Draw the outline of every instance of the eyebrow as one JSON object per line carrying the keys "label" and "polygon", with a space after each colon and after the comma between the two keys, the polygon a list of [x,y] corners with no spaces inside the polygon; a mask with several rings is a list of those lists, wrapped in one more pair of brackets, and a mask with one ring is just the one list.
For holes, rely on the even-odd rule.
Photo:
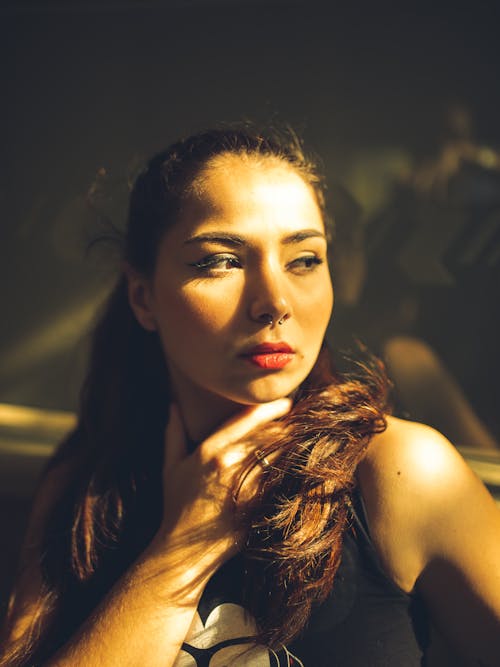
{"label": "eyebrow", "polygon": [[[205,242],[219,243],[233,247],[238,247],[248,245],[247,240],[239,235],[216,231],[218,232],[209,232],[202,234],[196,235],[187,239],[184,243],[186,245]],[[326,235],[318,230],[314,229],[304,229],[286,236],[280,241],[286,245],[296,243],[312,238],[318,237],[326,240]]]}

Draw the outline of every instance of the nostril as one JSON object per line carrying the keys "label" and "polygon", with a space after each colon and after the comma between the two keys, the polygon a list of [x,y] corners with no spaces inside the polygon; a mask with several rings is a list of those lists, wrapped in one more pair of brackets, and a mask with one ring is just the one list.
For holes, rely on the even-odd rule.
{"label": "nostril", "polygon": [[266,313],[260,314],[257,319],[257,321],[267,324],[272,325],[274,321],[274,317],[271,314]]}
{"label": "nostril", "polygon": [[281,325],[290,318],[291,314],[287,312],[282,315],[275,317],[268,313],[264,313],[252,319],[258,322],[272,326],[275,324]]}

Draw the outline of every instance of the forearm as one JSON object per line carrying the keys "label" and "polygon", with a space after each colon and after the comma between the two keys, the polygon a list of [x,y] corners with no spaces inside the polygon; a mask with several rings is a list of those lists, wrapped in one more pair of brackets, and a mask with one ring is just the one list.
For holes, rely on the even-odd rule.
{"label": "forearm", "polygon": [[[290,409],[290,399],[279,400],[244,410],[198,446],[194,453],[187,455],[182,421],[178,409],[172,408],[165,438],[164,485],[164,518],[155,538],[143,555],[127,572],[76,634],[48,663],[48,667],[81,667],[91,665],[98,667],[129,667],[140,665],[168,667],[174,663],[192,622],[200,598],[208,580],[224,562],[238,551],[237,541],[242,538],[242,528],[236,512],[232,491],[241,471],[245,469],[251,441],[241,440],[245,435],[261,424],[280,417]],[[252,471],[245,479],[245,484],[240,491],[240,498],[252,498],[258,488],[259,471]]]}
{"label": "forearm", "polygon": [[208,579],[217,568],[220,560],[216,547],[205,549],[201,558],[199,549],[181,549],[171,548],[163,553],[151,546],[119,581],[77,633],[48,663],[48,667],[75,667],[91,665],[98,667],[124,667],[142,665],[168,667],[173,664],[189,629],[201,595]]}

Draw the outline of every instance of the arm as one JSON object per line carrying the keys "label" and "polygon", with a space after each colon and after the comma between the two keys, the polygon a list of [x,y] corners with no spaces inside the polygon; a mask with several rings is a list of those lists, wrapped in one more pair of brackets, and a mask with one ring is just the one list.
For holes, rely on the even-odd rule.
{"label": "arm", "polygon": [[[186,456],[183,430],[178,412],[173,408],[166,434],[164,474],[164,517],[160,528],[151,544],[113,588],[79,630],[49,662],[48,667],[84,666],[91,664],[97,667],[139,665],[168,667],[174,663],[189,628],[200,597],[209,578],[223,562],[237,551],[232,500],[228,497],[233,477],[251,450],[251,444],[243,439],[246,434],[263,423],[276,418],[288,411],[290,403],[287,399],[246,409],[202,443],[193,454]],[[33,564],[31,570],[36,573],[18,595],[11,612],[12,627],[29,626],[38,592],[39,573]],[[245,480],[245,493],[252,493],[258,471]],[[9,639],[15,639],[12,631]]]}
{"label": "arm", "polygon": [[366,461],[360,471],[361,485],[367,504],[372,536],[389,575],[406,591],[418,590],[426,601],[433,621],[460,656],[464,656],[466,665],[484,667],[497,666],[500,653],[500,513],[489,493],[450,443],[436,431],[422,425],[391,419],[388,431],[373,441]]}

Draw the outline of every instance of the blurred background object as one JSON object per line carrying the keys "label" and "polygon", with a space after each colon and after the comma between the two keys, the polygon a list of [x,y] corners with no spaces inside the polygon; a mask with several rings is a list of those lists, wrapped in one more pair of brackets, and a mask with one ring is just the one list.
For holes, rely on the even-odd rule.
{"label": "blurred background object", "polygon": [[457,445],[495,450],[499,448],[498,392],[493,379],[500,373],[500,358],[496,344],[500,337],[500,313],[498,306],[500,279],[500,153],[491,147],[477,144],[472,137],[470,113],[462,106],[452,105],[448,111],[448,135],[436,154],[410,168],[407,164],[395,174],[391,190],[383,203],[368,217],[345,190],[331,191],[331,205],[336,222],[336,235],[332,257],[337,299],[336,320],[332,329],[333,347],[350,349],[353,339],[358,338],[384,359],[394,384],[395,414],[431,424]]}

